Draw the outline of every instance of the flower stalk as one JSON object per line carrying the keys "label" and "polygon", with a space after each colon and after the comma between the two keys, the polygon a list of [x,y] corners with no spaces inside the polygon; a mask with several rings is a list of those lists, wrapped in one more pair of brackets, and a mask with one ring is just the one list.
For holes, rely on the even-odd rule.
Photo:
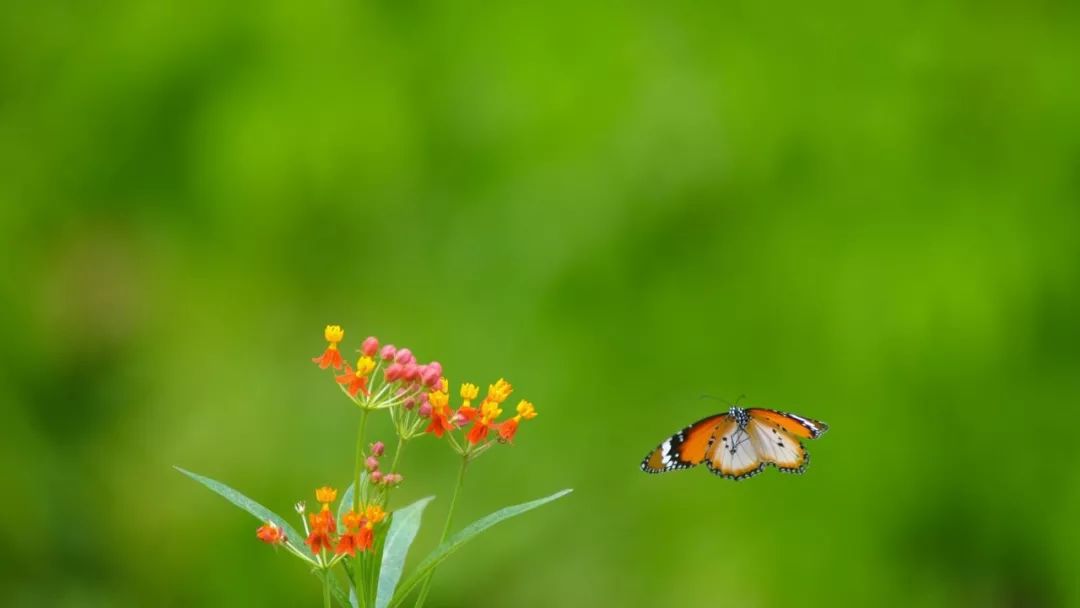
{"label": "flower stalk", "polygon": [[[470,459],[468,455],[463,455],[461,461],[456,482],[441,535],[439,541],[440,545],[445,542],[449,534],[457,501],[463,486],[465,474]],[[418,594],[414,608],[422,608],[429,593],[435,569],[432,569],[425,579]]]}

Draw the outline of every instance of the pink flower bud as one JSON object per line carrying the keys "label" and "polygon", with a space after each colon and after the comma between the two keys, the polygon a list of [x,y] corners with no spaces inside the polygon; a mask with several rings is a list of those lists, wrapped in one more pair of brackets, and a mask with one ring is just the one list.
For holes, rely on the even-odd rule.
{"label": "pink flower bud", "polygon": [[391,473],[384,477],[384,483],[388,485],[395,485],[399,484],[403,481],[403,477],[399,474],[395,473]]}
{"label": "pink flower bud", "polygon": [[396,355],[396,350],[395,346],[391,344],[387,344],[382,348],[381,353],[381,358],[385,361],[390,361],[394,359]]}
{"label": "pink flower bud", "polygon": [[384,369],[384,374],[386,382],[394,382],[402,377],[403,366],[397,363],[392,363]]}
{"label": "pink flower bud", "polygon": [[433,389],[437,387],[440,382],[441,376],[441,370],[428,366],[421,375],[421,379],[424,385]]}
{"label": "pink flower bud", "polygon": [[366,356],[372,357],[376,354],[379,345],[376,337],[370,336],[363,341],[361,349],[362,353]]}
{"label": "pink flower bud", "polygon": [[418,407],[418,412],[419,416],[426,418],[430,417],[432,412],[432,407],[430,403],[425,401]]}
{"label": "pink flower bud", "polygon": [[402,403],[402,407],[407,410],[411,410],[416,404],[416,399],[411,396],[404,399]]}
{"label": "pink flower bud", "polygon": [[430,370],[435,370],[435,372],[440,378],[443,374],[443,368],[441,364],[437,361],[432,361],[426,366]]}
{"label": "pink flower bud", "polygon": [[403,366],[402,378],[407,381],[412,381],[416,380],[419,376],[419,370],[415,363],[408,363]]}
{"label": "pink flower bud", "polygon": [[395,357],[395,361],[404,365],[408,363],[415,363],[415,358],[411,352],[411,350],[407,348],[403,348],[398,350]]}
{"label": "pink flower bud", "polygon": [[379,463],[377,459],[373,456],[368,456],[365,461],[365,466],[368,471],[375,471],[379,468]]}
{"label": "pink flower bud", "polygon": [[370,474],[370,479],[372,483],[377,484],[383,480],[383,476],[381,472],[376,470]]}
{"label": "pink flower bud", "polygon": [[376,457],[382,456],[385,450],[385,444],[380,441],[376,441],[373,445],[372,443],[370,450],[372,455]]}

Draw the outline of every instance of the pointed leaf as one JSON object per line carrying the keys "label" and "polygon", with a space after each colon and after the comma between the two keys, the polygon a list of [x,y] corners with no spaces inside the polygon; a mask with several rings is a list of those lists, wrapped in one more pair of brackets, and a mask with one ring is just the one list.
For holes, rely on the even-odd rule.
{"label": "pointed leaf", "polygon": [[[350,483],[342,495],[338,508],[337,517],[339,522],[343,527],[343,518],[353,507],[355,487],[355,483]],[[360,483],[362,487],[366,484],[368,475],[367,471],[361,471]],[[363,501],[363,496],[360,497]]]}
{"label": "pointed leaf", "polygon": [[393,512],[390,527],[385,540],[380,571],[375,608],[387,608],[402,574],[407,553],[419,529],[423,510],[434,497],[427,497]]}
{"label": "pointed leaf", "polygon": [[290,543],[300,551],[308,555],[312,555],[309,548],[303,541],[305,537],[300,534],[287,522],[280,516],[227,485],[207,477],[202,476],[186,470],[180,467],[174,467],[179,472],[200,483],[238,507],[248,512],[264,523],[268,521],[272,522],[283,530]]}
{"label": "pointed leaf", "polygon": [[352,507],[354,488],[355,484],[350,483],[344,492],[338,507],[337,518],[340,526],[344,527],[343,518]]}
{"label": "pointed leaf", "polygon": [[573,489],[565,489],[548,496],[533,501],[504,508],[474,522],[463,529],[441,544],[426,557],[412,574],[399,587],[390,605],[392,607],[400,605],[408,594],[418,585],[443,561],[462,546],[490,527],[504,520],[519,515],[569,494]]}

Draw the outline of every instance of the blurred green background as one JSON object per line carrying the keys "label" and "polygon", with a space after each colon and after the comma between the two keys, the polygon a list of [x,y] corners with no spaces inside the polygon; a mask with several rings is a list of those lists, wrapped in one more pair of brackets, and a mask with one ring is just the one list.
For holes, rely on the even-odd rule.
{"label": "blurred green background", "polygon": [[[225,481],[281,512],[325,482],[343,487],[349,478],[357,413],[314,364],[326,322],[345,325],[348,350],[370,333],[443,363],[451,379],[487,384],[504,374],[540,410],[511,447],[495,450],[471,468],[458,522],[569,486],[572,496],[493,530],[441,569],[428,606],[1080,606],[1080,481],[1073,416],[1080,396],[1080,105],[1078,4],[1065,2],[911,3],[406,3],[14,2],[0,20],[0,237],[6,262],[0,283],[0,434],[2,593],[5,604],[73,606],[316,605],[320,584],[296,561],[255,541],[256,521],[170,469],[174,463]],[[727,407],[702,393],[801,413],[831,423],[804,477],[767,474],[738,484],[696,470],[649,477],[636,468],[647,451],[682,425]],[[411,563],[434,545],[457,465],[446,446],[426,438],[408,448],[399,503],[436,493]]]}

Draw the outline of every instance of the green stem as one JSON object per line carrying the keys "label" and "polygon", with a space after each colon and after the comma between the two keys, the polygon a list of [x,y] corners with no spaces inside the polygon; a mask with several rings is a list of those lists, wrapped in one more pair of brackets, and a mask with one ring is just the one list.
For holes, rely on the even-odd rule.
{"label": "green stem", "polygon": [[[449,533],[456,504],[461,490],[463,486],[464,477],[469,459],[468,455],[463,456],[456,484],[451,500],[448,512],[442,533],[439,542],[440,546],[445,541]],[[432,569],[425,579],[417,598],[414,608],[422,608],[430,589],[431,584],[435,569]]]}
{"label": "green stem", "polygon": [[[363,408],[357,436],[355,472],[354,479],[353,510],[356,514],[360,512],[361,484],[361,473],[364,467],[364,447],[366,424],[370,410]],[[354,583],[357,597],[361,603],[365,603],[364,587],[362,584],[364,580],[363,572],[364,568],[361,567],[362,559],[358,559],[354,570]]]}
{"label": "green stem", "polygon": [[331,608],[331,601],[330,574],[328,569],[325,570],[323,570],[323,598],[324,608]]}
{"label": "green stem", "polygon": [[360,488],[361,474],[364,468],[364,444],[366,424],[370,409],[363,408],[358,431],[356,446],[356,458],[354,476],[354,484],[353,507],[354,512],[359,513],[360,507],[361,486]]}
{"label": "green stem", "polygon": [[[398,435],[398,440],[393,459],[387,473],[396,473],[397,466],[405,444],[404,436]],[[384,506],[387,504],[390,487],[389,485],[384,485],[381,489],[381,494],[382,502]]]}

